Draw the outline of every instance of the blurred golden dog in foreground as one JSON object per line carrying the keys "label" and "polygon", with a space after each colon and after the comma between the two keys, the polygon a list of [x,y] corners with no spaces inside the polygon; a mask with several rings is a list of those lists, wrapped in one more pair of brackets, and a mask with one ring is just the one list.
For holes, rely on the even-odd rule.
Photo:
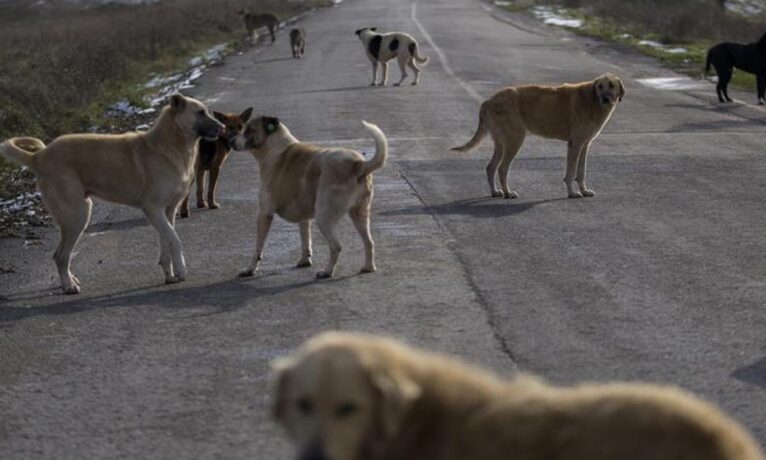
{"label": "blurred golden dog in foreground", "polygon": [[509,381],[443,356],[422,352],[388,338],[342,333],[326,333],[311,340],[294,355],[275,363],[276,381],[274,416],[285,428],[299,450],[299,459],[328,460],[638,460],[764,460],[755,442],[739,424],[709,404],[677,388],[638,384],[585,384],[572,387],[554,387],[528,376]]}

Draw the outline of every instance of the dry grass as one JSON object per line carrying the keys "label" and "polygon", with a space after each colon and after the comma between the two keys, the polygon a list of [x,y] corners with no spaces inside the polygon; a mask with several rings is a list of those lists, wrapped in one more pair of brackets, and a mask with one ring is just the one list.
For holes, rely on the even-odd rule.
{"label": "dry grass", "polygon": [[766,30],[766,24],[762,18],[746,18],[740,15],[729,13],[722,9],[719,0],[560,0],[556,3],[573,8],[582,8],[586,14],[610,18],[628,27],[638,29],[656,35],[661,41],[671,43],[688,43],[698,41],[726,41],[751,42],[757,40]]}
{"label": "dry grass", "polygon": [[137,85],[146,79],[150,72],[170,71],[179,66],[192,54],[212,44],[242,36],[241,22],[236,13],[242,6],[257,11],[272,11],[281,17],[287,17],[307,7],[307,2],[288,2],[281,0],[164,0],[147,6],[122,6],[116,5],[88,8],[63,5],[55,6],[0,6],[0,93],[0,138],[23,134],[30,134],[49,139],[63,133],[81,130],[96,122],[106,105],[122,98],[138,99]]}

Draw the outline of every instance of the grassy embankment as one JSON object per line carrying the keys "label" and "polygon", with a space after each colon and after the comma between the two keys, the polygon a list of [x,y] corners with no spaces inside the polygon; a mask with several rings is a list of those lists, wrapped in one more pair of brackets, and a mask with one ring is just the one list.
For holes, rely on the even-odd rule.
{"label": "grassy embankment", "polygon": [[[705,64],[707,50],[716,43],[723,41],[746,43],[756,41],[766,30],[766,18],[762,15],[749,17],[721,9],[718,1],[692,0],[550,0],[517,0],[504,7],[512,11],[531,10],[537,6],[551,6],[560,17],[582,20],[582,27],[568,29],[578,34],[598,38],[633,47],[648,55],[654,56],[673,69],[693,77],[700,77]],[[754,91],[755,79],[753,75],[742,72],[735,72],[732,84],[741,88]],[[664,44],[664,49],[640,44],[644,39]],[[683,48],[685,52],[668,52],[675,48]],[[711,68],[711,76],[716,74]]]}
{"label": "grassy embankment", "polygon": [[[122,132],[134,128],[127,121],[105,116],[108,106],[125,99],[137,107],[147,107],[146,97],[158,89],[143,85],[153,77],[186,69],[190,58],[217,44],[228,43],[233,47],[244,46],[244,31],[237,11],[244,7],[254,12],[271,11],[283,20],[310,8],[332,4],[329,0],[306,0],[302,2],[287,2],[283,0],[164,0],[143,6],[113,5],[86,8],[58,1],[37,6],[21,1],[0,5],[0,104],[0,139],[23,135],[36,136],[48,141],[63,133],[80,132],[98,127],[99,131]],[[34,190],[34,180],[0,159],[0,202]]]}

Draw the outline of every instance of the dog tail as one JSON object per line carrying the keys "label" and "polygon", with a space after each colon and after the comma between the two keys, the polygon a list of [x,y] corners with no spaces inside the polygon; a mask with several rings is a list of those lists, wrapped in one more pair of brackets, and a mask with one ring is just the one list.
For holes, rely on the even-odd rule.
{"label": "dog tail", "polygon": [[0,155],[6,159],[19,165],[34,169],[36,156],[36,152],[45,148],[45,144],[40,139],[29,137],[10,138],[0,145]]}
{"label": "dog tail", "polygon": [[706,63],[703,75],[706,79],[710,71],[712,64],[712,47],[708,52],[706,58]]}
{"label": "dog tail", "polygon": [[425,64],[429,61],[429,57],[424,57],[419,55],[419,50],[417,42],[414,41],[410,43],[409,48],[410,53],[418,64]]}
{"label": "dog tail", "polygon": [[465,152],[472,150],[480,144],[489,131],[489,127],[487,126],[485,113],[487,109],[486,102],[482,104],[479,115],[479,121],[477,129],[473,137],[464,145],[459,147],[455,147],[451,149],[452,151]]}
{"label": "dog tail", "polygon": [[364,163],[359,173],[359,177],[363,177],[384,166],[388,153],[388,142],[386,136],[377,125],[362,121],[363,124],[367,130],[371,133],[375,140],[376,146],[376,152],[372,159]]}

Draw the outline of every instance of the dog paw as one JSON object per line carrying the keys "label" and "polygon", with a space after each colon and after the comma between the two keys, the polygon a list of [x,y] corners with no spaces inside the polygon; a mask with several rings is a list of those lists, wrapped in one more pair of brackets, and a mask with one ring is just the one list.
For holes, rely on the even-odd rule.
{"label": "dog paw", "polygon": [[374,82],[372,83],[368,86],[373,87],[377,86],[377,83]]}
{"label": "dog paw", "polygon": [[360,273],[364,274],[376,272],[376,267],[374,266],[370,266],[372,267],[363,267],[360,271]]}
{"label": "dog paw", "polygon": [[392,85],[395,87],[400,87],[401,85],[401,83],[396,83]]}
{"label": "dog paw", "polygon": [[197,208],[201,209],[203,208],[207,208],[208,206],[208,204],[206,202],[202,201],[201,202],[197,202]]}
{"label": "dog paw", "polygon": [[72,284],[74,285],[64,287],[62,288],[65,295],[75,295],[80,293],[80,288],[81,287],[76,284]]}
{"label": "dog paw", "polygon": [[501,198],[504,196],[502,192],[498,190],[495,190],[491,191],[491,197],[494,198]]}
{"label": "dog paw", "polygon": [[238,273],[238,277],[242,278],[253,277],[255,273],[255,270],[251,269],[246,269],[242,270]]}
{"label": "dog paw", "polygon": [[312,263],[311,259],[302,259],[297,263],[296,268],[304,268],[311,267],[312,265]]}
{"label": "dog paw", "polygon": [[585,197],[593,197],[595,196],[595,192],[594,191],[589,189],[584,189],[586,190],[581,190],[582,195]]}
{"label": "dog paw", "polygon": [[165,280],[165,284],[176,284],[182,281],[183,280],[178,280],[180,279],[175,276],[167,276]]}
{"label": "dog paw", "polygon": [[184,211],[181,211],[180,213],[180,217],[183,218],[187,218],[191,215],[190,214],[188,210]]}
{"label": "dog paw", "polygon": [[510,192],[505,192],[503,193],[503,197],[506,199],[514,199],[518,198],[518,193],[515,191],[508,191]]}
{"label": "dog paw", "polygon": [[568,194],[568,197],[573,199],[582,198],[583,198],[583,194],[579,192],[572,192]]}
{"label": "dog paw", "polygon": [[411,82],[411,86],[416,86],[420,83],[416,81],[412,83]]}
{"label": "dog paw", "polygon": [[766,101],[763,100],[765,99],[761,99],[758,101],[758,105],[766,105]]}
{"label": "dog paw", "polygon": [[220,208],[220,204],[216,202],[212,202],[209,206],[209,209],[218,209]]}
{"label": "dog paw", "polygon": [[332,277],[333,275],[332,273],[325,271],[319,271],[321,272],[317,272],[316,277],[318,279],[328,279]]}

